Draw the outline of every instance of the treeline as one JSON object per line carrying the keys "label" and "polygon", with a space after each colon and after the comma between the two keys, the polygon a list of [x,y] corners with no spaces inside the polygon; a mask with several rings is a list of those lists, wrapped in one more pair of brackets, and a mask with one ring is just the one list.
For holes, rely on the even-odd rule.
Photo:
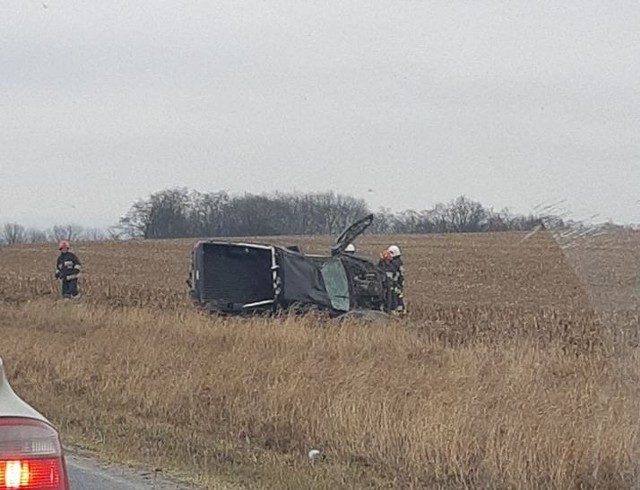
{"label": "treeline", "polygon": [[[337,234],[350,223],[370,213],[370,209],[365,200],[332,192],[318,193],[280,193],[256,195],[252,194],[232,195],[225,192],[203,193],[182,188],[162,190],[134,203],[128,212],[119,221],[119,230],[124,237],[149,239],[191,237]],[[532,215],[524,216],[511,213],[507,210],[495,211],[463,195],[447,203],[440,203],[430,209],[419,211],[410,210],[394,213],[386,209],[378,210],[371,232],[383,234],[394,233],[422,234],[429,233],[455,233],[516,230],[521,231],[531,230],[541,223],[541,217]],[[556,226],[562,226],[562,220],[555,220]]]}
{"label": "treeline", "polygon": [[[184,188],[160,190],[134,203],[117,224],[105,230],[74,225],[57,225],[47,230],[28,228],[16,223],[7,223],[0,227],[0,243],[5,245],[65,240],[78,241],[212,237],[337,234],[354,221],[372,212],[367,202],[363,199],[332,192],[316,193],[287,193],[231,195],[225,192],[204,193]],[[370,232],[380,234],[465,233],[507,231],[531,231],[541,226],[556,230],[572,230],[571,234],[605,232],[628,228],[610,222],[595,226],[564,219],[550,213],[524,215],[511,213],[508,209],[497,211],[465,196],[461,196],[446,203],[439,203],[429,209],[394,212],[388,209],[379,209]]]}
{"label": "treeline", "polygon": [[20,224],[16,223],[6,223],[0,227],[0,245],[9,245],[29,243],[34,243],[57,242],[61,240],[76,241],[99,241],[113,239],[117,238],[120,232],[116,229],[111,229],[106,231],[96,228],[87,228],[73,224],[61,225],[55,225],[49,229],[27,228]]}

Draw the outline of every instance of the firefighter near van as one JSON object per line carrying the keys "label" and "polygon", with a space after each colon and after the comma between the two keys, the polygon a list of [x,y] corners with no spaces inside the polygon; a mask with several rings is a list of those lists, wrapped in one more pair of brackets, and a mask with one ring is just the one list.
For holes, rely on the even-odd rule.
{"label": "firefighter near van", "polygon": [[77,298],[79,296],[78,281],[81,269],[81,264],[76,254],[70,251],[70,244],[65,240],[61,240],[58,247],[60,253],[56,262],[55,278],[61,281],[61,290],[62,298],[67,299]]}
{"label": "firefighter near van", "polygon": [[404,315],[406,311],[404,299],[404,284],[405,280],[404,273],[404,267],[400,249],[397,245],[391,245],[388,249],[383,252],[378,265],[384,270],[389,281],[391,297],[390,313],[397,315]]}

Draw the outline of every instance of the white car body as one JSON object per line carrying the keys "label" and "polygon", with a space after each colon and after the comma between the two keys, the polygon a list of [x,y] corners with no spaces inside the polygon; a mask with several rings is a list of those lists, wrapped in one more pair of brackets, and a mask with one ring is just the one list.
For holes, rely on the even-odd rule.
{"label": "white car body", "polygon": [[51,425],[49,421],[41,414],[21,399],[12,389],[7,380],[2,359],[0,357],[0,417],[19,417],[33,419],[41,421]]}
{"label": "white car body", "polygon": [[8,382],[2,360],[0,358],[0,490],[10,489],[37,490],[70,490],[68,476],[62,447],[58,431],[46,418],[17,395]]}

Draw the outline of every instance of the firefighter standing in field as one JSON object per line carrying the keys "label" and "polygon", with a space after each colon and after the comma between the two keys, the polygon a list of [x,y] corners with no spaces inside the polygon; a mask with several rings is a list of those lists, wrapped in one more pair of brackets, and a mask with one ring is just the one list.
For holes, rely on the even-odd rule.
{"label": "firefighter standing in field", "polygon": [[79,295],[78,286],[78,279],[81,268],[81,264],[77,256],[69,250],[70,248],[69,244],[66,240],[62,240],[59,244],[60,255],[57,257],[55,278],[61,280],[62,297],[66,299],[69,298],[75,298]]}
{"label": "firefighter standing in field", "polygon": [[392,314],[402,315],[406,312],[404,300],[404,267],[399,247],[393,244],[382,254],[379,265],[385,272],[389,280],[389,285],[391,289],[391,302],[390,309]]}

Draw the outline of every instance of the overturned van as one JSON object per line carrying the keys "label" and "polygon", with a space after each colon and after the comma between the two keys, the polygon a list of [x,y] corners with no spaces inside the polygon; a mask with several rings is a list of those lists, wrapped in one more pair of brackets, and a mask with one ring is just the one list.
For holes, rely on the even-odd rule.
{"label": "overturned van", "polygon": [[225,242],[212,240],[198,242],[192,252],[191,268],[188,281],[191,299],[197,304],[212,312],[227,314],[271,313],[291,310],[300,311],[319,310],[326,311],[335,316],[353,311],[370,310],[385,312],[389,310],[391,300],[390,291],[386,274],[375,264],[366,258],[344,253],[347,246],[366,230],[373,221],[373,215],[369,215],[348,227],[336,240],[329,255],[310,255],[302,253],[296,246],[288,248],[266,244]]}

